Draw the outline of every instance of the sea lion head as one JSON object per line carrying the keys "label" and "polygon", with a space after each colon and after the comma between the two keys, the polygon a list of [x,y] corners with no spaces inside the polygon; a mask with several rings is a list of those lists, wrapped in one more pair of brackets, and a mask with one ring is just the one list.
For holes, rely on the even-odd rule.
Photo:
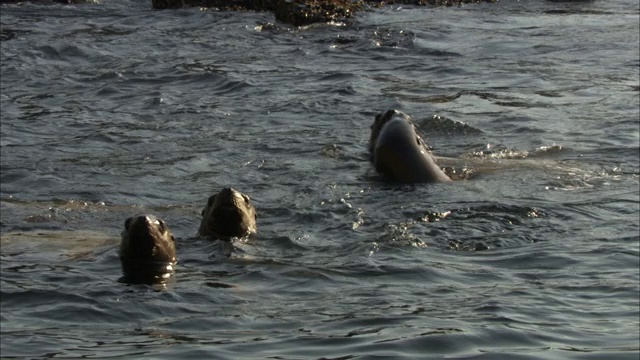
{"label": "sea lion head", "polygon": [[133,279],[135,283],[139,278],[140,282],[146,282],[150,279],[167,277],[173,272],[176,261],[175,239],[172,233],[164,221],[152,215],[146,214],[139,214],[126,219],[124,229],[121,234],[120,257],[125,278]]}
{"label": "sea lion head", "polygon": [[255,209],[248,196],[232,188],[227,187],[223,189],[218,193],[211,196],[202,212],[202,219],[198,233],[202,236],[225,237],[223,238],[236,237],[242,237],[256,232],[256,223],[257,215]]}
{"label": "sea lion head", "polygon": [[410,116],[400,111],[391,109],[377,115],[371,127],[371,136],[369,142],[369,159],[375,166],[376,170],[390,180],[407,183],[430,182],[450,182],[451,180],[437,164],[428,147],[418,133],[417,128]]}
{"label": "sea lion head", "polygon": [[374,122],[371,126],[371,133],[369,143],[369,151],[372,157],[373,155],[377,140],[384,125],[391,120],[398,117],[402,118],[408,122],[413,125],[413,121],[409,115],[401,111],[393,109],[391,109],[376,115]]}

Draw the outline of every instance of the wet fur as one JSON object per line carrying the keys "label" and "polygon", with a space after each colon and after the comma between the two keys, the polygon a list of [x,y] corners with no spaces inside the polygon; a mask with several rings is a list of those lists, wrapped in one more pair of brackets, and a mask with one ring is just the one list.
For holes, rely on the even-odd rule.
{"label": "wet fur", "polygon": [[376,116],[371,128],[371,134],[369,142],[370,159],[374,163],[376,170],[390,180],[408,183],[431,182],[448,182],[452,181],[437,164],[421,137],[417,133],[412,120],[408,115],[397,110],[389,110]]}
{"label": "wet fur", "polygon": [[198,235],[203,236],[208,236],[217,238],[244,237],[256,232],[257,228],[256,222],[257,216],[255,209],[248,196],[232,188],[225,188],[218,193],[211,196],[202,212],[202,218],[199,229]]}
{"label": "wet fur", "polygon": [[162,278],[167,274],[172,272],[176,261],[175,239],[172,233],[164,221],[152,215],[145,215],[141,214],[128,218],[125,222],[125,227],[121,234],[121,240],[119,253],[124,275],[133,282],[153,282],[153,279]]}

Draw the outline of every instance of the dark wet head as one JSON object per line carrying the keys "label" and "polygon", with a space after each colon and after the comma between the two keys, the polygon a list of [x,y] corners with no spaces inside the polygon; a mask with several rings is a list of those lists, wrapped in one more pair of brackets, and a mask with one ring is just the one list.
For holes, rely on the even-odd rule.
{"label": "dark wet head", "polygon": [[369,144],[370,159],[375,166],[377,172],[384,174],[389,180],[406,183],[427,182],[447,182],[452,181],[439,167],[422,138],[418,135],[416,127],[410,116],[397,110],[390,110],[377,115],[371,129],[371,136]]}
{"label": "dark wet head", "polygon": [[248,196],[232,188],[224,188],[218,193],[209,198],[207,204],[202,212],[202,218],[199,231],[199,234],[203,236],[223,237],[242,237],[256,232],[256,223],[257,215],[255,209]]}
{"label": "dark wet head", "polygon": [[125,227],[121,234],[120,253],[120,257],[125,277],[145,279],[158,277],[161,278],[172,272],[176,262],[175,238],[164,221],[152,215],[142,214],[128,218],[125,222]]}
{"label": "dark wet head", "polygon": [[371,155],[375,148],[378,137],[382,129],[387,122],[395,118],[399,117],[413,124],[411,117],[407,114],[398,110],[392,109],[381,113],[375,116],[374,122],[371,126],[371,131],[369,143],[369,151]]}

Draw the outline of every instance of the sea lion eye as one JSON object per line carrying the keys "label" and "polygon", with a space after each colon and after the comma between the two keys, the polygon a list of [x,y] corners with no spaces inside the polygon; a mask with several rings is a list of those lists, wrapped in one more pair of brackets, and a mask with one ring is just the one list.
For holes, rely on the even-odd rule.
{"label": "sea lion eye", "polygon": [[159,227],[162,232],[165,232],[167,228],[166,227],[166,223],[162,220],[158,219],[158,221]]}
{"label": "sea lion eye", "polygon": [[246,195],[243,194],[242,196],[247,204],[250,203],[250,198]]}
{"label": "sea lion eye", "polygon": [[132,220],[132,217],[130,217],[125,220],[125,230],[129,230],[130,225]]}

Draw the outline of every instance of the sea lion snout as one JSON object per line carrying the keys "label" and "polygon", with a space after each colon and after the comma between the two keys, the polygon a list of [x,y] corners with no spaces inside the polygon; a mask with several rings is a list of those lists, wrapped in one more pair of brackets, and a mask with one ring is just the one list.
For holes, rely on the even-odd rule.
{"label": "sea lion snout", "polygon": [[121,240],[119,252],[123,270],[126,278],[135,282],[151,282],[159,278],[165,278],[167,274],[173,271],[176,260],[175,238],[166,223],[161,219],[149,214],[139,214],[126,219],[124,225],[124,229],[121,234]]}
{"label": "sea lion snout", "polygon": [[[380,113],[375,116],[373,124],[370,126],[371,132],[369,142],[369,151],[372,156],[375,151],[376,145],[378,144],[381,132],[383,132],[383,128],[392,120],[404,121],[413,127],[413,122],[409,115],[399,110],[391,109],[384,112]],[[373,157],[371,160],[373,161]]]}
{"label": "sea lion snout", "polygon": [[233,204],[239,206],[244,203],[245,204],[251,203],[248,196],[230,187],[225,187],[216,195],[217,201],[220,205]]}
{"label": "sea lion snout", "polygon": [[370,160],[374,163],[376,170],[384,175],[390,180],[408,183],[427,182],[450,182],[451,180],[438,166],[421,137],[417,134],[415,125],[410,116],[398,110],[391,109],[377,115],[371,127],[371,133],[369,144]]}
{"label": "sea lion snout", "polygon": [[225,187],[216,194],[209,197],[207,204],[202,211],[202,218],[198,234],[202,236],[225,237],[242,237],[256,232],[256,221],[257,217],[255,209],[247,195],[230,187]]}
{"label": "sea lion snout", "polygon": [[134,235],[145,238],[148,237],[154,232],[165,233],[169,231],[167,225],[163,220],[159,219],[152,215],[144,214],[128,218],[125,222],[125,232],[129,232]]}
{"label": "sea lion snout", "polygon": [[175,239],[169,228],[163,220],[148,214],[141,214],[128,218],[125,222],[125,228],[121,235],[120,258],[134,258],[141,261],[164,262],[168,262],[175,261]]}

